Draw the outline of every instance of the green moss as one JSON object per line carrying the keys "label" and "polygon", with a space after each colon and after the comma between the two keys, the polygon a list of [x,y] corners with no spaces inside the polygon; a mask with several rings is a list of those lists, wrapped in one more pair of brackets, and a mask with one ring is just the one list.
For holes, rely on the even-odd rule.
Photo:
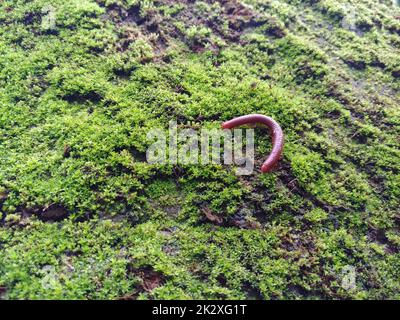
{"label": "green moss", "polygon": [[[355,9],[355,25],[347,28],[342,22],[350,14],[340,1],[272,1],[252,0],[212,4],[208,1],[194,3],[124,0],[51,1],[55,14],[55,24],[50,27],[42,26],[49,1],[37,0],[28,2],[0,2],[0,274],[0,286],[6,288],[6,298],[47,298],[100,299],[127,296],[140,299],[246,299],[338,299],[399,298],[399,235],[397,226],[400,190],[399,175],[399,55],[398,8],[370,0],[349,2]],[[274,117],[281,125],[285,134],[284,157],[272,174],[236,177],[233,168],[222,165],[151,165],[146,162],[147,132],[155,127],[167,130],[169,121],[177,119],[179,124],[196,128],[218,128],[221,122],[236,116],[251,113],[261,113]],[[272,148],[267,131],[256,129],[256,166]],[[356,287],[349,291],[342,287],[343,270],[349,266],[356,269]],[[57,223],[43,222],[47,210],[60,207],[69,217]],[[146,284],[145,273],[150,273],[156,284]]]}
{"label": "green moss", "polygon": [[325,221],[328,217],[328,214],[323,210],[319,208],[317,208],[309,212],[307,212],[304,216],[305,218],[312,223],[317,223]]}

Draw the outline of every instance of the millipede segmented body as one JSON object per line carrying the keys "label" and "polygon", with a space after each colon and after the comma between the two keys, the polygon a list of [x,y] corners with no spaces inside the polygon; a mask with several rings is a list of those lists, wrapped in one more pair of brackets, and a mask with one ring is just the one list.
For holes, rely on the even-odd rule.
{"label": "millipede segmented body", "polygon": [[282,155],[284,142],[284,137],[283,132],[279,124],[273,119],[267,116],[259,114],[251,114],[249,115],[241,116],[225,122],[221,125],[223,129],[229,129],[246,124],[256,123],[260,123],[265,125],[271,130],[272,140],[272,150],[268,157],[261,167],[261,170],[263,173],[270,172],[276,163],[278,162]]}

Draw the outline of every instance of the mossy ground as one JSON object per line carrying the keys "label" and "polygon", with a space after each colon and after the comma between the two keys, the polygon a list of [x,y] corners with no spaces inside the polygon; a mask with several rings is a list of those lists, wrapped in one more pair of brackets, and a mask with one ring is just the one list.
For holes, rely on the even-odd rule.
{"label": "mossy ground", "polygon": [[[111,298],[216,299],[337,299],[400,298],[400,175],[399,171],[400,147],[400,9],[390,1],[304,1],[224,1],[60,0],[10,1],[0,1],[0,297],[7,299],[23,298],[98,299]],[[274,117],[282,126],[286,136],[284,158],[272,174],[237,177],[229,166],[155,166],[145,163],[148,130],[155,127],[167,128],[170,120],[199,128],[218,128],[221,122],[247,113],[261,113]],[[342,271],[349,265],[356,269],[356,287],[346,291],[342,286]],[[257,157],[262,159],[271,146],[261,131],[257,139]]]}

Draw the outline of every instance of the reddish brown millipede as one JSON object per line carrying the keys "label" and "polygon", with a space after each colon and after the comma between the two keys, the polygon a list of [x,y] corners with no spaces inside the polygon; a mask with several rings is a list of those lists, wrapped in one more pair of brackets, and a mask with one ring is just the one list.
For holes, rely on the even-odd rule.
{"label": "reddish brown millipede", "polygon": [[284,141],[284,137],[283,132],[279,124],[273,119],[267,116],[259,114],[251,114],[249,115],[241,116],[233,119],[222,124],[222,129],[231,129],[238,126],[246,124],[255,123],[261,123],[267,126],[271,130],[272,140],[272,150],[268,157],[261,167],[261,171],[264,173],[269,172],[279,160],[282,154]]}

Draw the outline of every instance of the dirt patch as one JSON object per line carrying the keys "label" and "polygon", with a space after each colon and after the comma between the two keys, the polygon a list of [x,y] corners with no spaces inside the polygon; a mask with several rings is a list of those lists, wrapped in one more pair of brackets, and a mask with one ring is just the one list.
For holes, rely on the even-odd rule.
{"label": "dirt patch", "polygon": [[223,219],[222,218],[218,216],[213,213],[212,212],[208,207],[203,207],[201,210],[207,220],[217,225],[221,225],[223,223]]}
{"label": "dirt patch", "polygon": [[0,194],[0,202],[1,204],[7,199],[8,193],[7,191],[1,191]]}
{"label": "dirt patch", "polygon": [[204,215],[203,220],[211,223],[218,226],[229,227],[233,227],[243,229],[261,229],[261,224],[252,216],[251,212],[248,212],[247,209],[243,209],[234,215],[225,219],[222,218],[215,214],[207,207],[203,206],[201,210]]}
{"label": "dirt patch", "polygon": [[152,266],[146,266],[138,268],[133,268],[132,266],[128,266],[128,273],[133,274],[139,278],[139,282],[136,286],[134,292],[119,298],[119,300],[136,300],[139,294],[143,292],[151,292],[156,288],[162,286],[165,282],[165,276],[160,272],[155,271]]}
{"label": "dirt patch", "polygon": [[399,250],[398,246],[390,241],[386,235],[386,231],[382,229],[375,228],[371,228],[368,232],[368,238],[370,241],[378,243],[385,246],[385,251],[389,254],[395,254],[399,252]]}
{"label": "dirt patch", "polygon": [[37,24],[41,22],[41,18],[42,18],[41,14],[37,12],[27,12],[24,17],[23,20],[24,24],[27,25]]}
{"label": "dirt patch", "polygon": [[352,59],[347,59],[343,61],[352,68],[358,70],[365,70],[367,65],[365,61],[358,60]]}
{"label": "dirt patch", "polygon": [[[207,12],[202,12],[198,5],[194,2],[187,1],[185,9],[180,12],[176,19],[184,22],[185,28],[189,28],[193,26],[209,28],[212,32],[212,34],[220,38],[229,43],[239,43],[243,34],[247,32],[248,29],[255,28],[268,23],[268,19],[258,14],[251,8],[237,1],[219,0],[221,1],[207,1],[206,3],[210,5],[219,3],[219,10],[218,14],[214,14]],[[219,45],[215,43],[211,36],[200,39],[196,38],[192,39],[188,38],[187,35],[181,33],[181,37],[184,42],[188,44],[193,51],[202,51],[206,45],[213,50],[219,50]],[[280,34],[271,24],[270,34]]]}
{"label": "dirt patch", "polygon": [[103,96],[99,93],[92,91],[90,92],[82,93],[76,92],[62,96],[62,99],[71,103],[82,104],[90,102],[94,104],[96,104],[100,102],[103,98]]}
{"label": "dirt patch", "polygon": [[62,206],[58,204],[52,204],[47,207],[43,208],[41,212],[38,215],[39,219],[43,221],[49,222],[53,222],[60,221],[68,217],[69,215],[67,209]]}
{"label": "dirt patch", "polygon": [[2,286],[0,286],[0,300],[3,300],[4,299],[7,292],[7,288]]}
{"label": "dirt patch", "polygon": [[141,279],[141,287],[144,291],[149,292],[162,285],[165,281],[164,276],[162,273],[154,271],[152,268],[147,267],[139,270],[138,275]]}
{"label": "dirt patch", "polygon": [[253,285],[249,282],[245,282],[242,286],[242,290],[246,293],[246,296],[248,300],[263,300],[264,298],[260,291],[257,287]]}
{"label": "dirt patch", "polygon": [[230,218],[229,217],[228,224],[231,226],[236,227],[242,229],[251,229],[249,230],[261,229],[261,223],[258,221],[253,216],[251,212],[246,213],[247,209],[242,209],[237,213]]}
{"label": "dirt patch", "polygon": [[400,77],[400,68],[398,69],[397,69],[393,71],[392,72],[392,76],[397,79],[399,79]]}
{"label": "dirt patch", "polygon": [[71,146],[67,145],[64,145],[63,156],[63,158],[69,158],[71,154]]}
{"label": "dirt patch", "polygon": [[140,4],[127,8],[121,5],[115,3],[106,7],[106,14],[101,18],[104,20],[109,20],[113,22],[119,38],[116,44],[116,50],[123,52],[128,50],[130,44],[140,38],[145,38],[150,41],[155,53],[162,54],[166,47],[167,40],[164,34],[164,29],[167,30],[169,29],[161,15],[156,10],[147,10],[142,13]]}
{"label": "dirt patch", "polygon": [[[106,13],[102,20],[111,20],[115,25],[119,36],[119,40],[116,45],[118,51],[124,51],[128,49],[130,44],[139,38],[144,38],[150,42],[156,55],[154,59],[162,58],[165,51],[174,41],[178,40],[185,43],[193,52],[201,52],[207,48],[215,53],[219,52],[221,45],[218,39],[231,43],[240,43],[242,35],[249,30],[266,24],[266,34],[279,38],[285,36],[285,31],[274,18],[265,16],[255,12],[252,8],[235,0],[205,1],[201,4],[189,0],[179,1],[180,11],[170,15],[164,14],[162,7],[176,5],[177,1],[165,0],[155,2],[155,8],[145,9],[138,4],[128,8],[122,5],[114,4],[106,7]],[[203,34],[200,30],[210,30],[210,33]]]}

